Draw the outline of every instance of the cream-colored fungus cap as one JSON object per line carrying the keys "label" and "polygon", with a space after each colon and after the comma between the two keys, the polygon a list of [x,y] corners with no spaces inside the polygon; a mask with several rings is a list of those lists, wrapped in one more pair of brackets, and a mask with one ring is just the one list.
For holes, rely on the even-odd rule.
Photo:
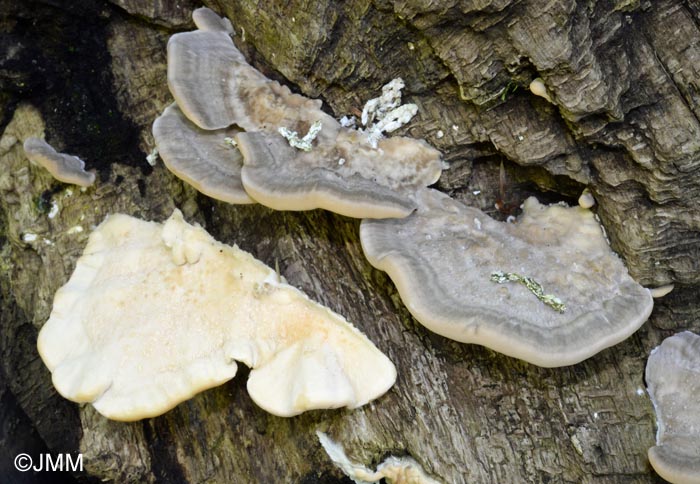
{"label": "cream-colored fungus cap", "polygon": [[311,300],[295,288],[279,280],[276,272],[244,251],[215,241],[203,228],[187,224],[178,210],[163,224],[145,221],[119,214],[110,216],[93,232],[70,280],[56,293],[52,315],[39,333],[38,348],[60,394],[76,402],[89,402],[107,418],[129,421],[159,415],[199,392],[235,377],[237,360],[251,367],[248,383],[249,395],[260,407],[278,416],[292,416],[311,409],[345,407],[356,408],[385,393],[393,384],[397,375],[393,364],[367,338],[343,318]]}
{"label": "cream-colored fungus cap", "polygon": [[229,34],[233,34],[234,32],[232,25],[229,19],[223,17],[219,17],[215,12],[210,9],[205,7],[195,9],[192,13],[192,18],[197,29],[205,31],[217,31]]}
{"label": "cream-colored fungus cap", "polygon": [[59,153],[45,141],[42,139],[31,137],[26,139],[23,146],[25,153],[30,161],[43,167],[50,172],[53,177],[60,181],[85,187],[91,186],[95,180],[95,174],[84,170],[85,165],[84,161],[75,156]]}
{"label": "cream-colored fungus cap", "polygon": [[228,141],[241,130],[234,128],[209,131],[200,129],[185,117],[176,104],[172,104],[154,121],[152,130],[160,156],[169,170],[207,196],[233,204],[254,203],[243,188],[241,180],[242,157],[239,150]]}
{"label": "cream-colored fungus cap", "polygon": [[[457,341],[480,344],[502,353],[545,367],[553,367],[573,364],[625,339],[644,323],[652,311],[653,301],[649,291],[632,280],[622,262],[610,249],[592,213],[579,207],[543,206],[532,197],[524,202],[522,215],[515,224],[497,222],[479,210],[464,205],[435,190],[427,189],[418,194],[419,208],[405,219],[363,220],[360,231],[363,250],[372,265],[387,272],[394,282],[404,303],[416,319],[432,331]],[[499,284],[494,279],[507,278],[508,273],[529,279],[532,290],[516,281]],[[535,295],[533,281],[541,286],[541,298],[549,301],[549,305]]]}
{"label": "cream-colored fungus cap", "polygon": [[415,209],[414,192],[437,181],[441,173],[439,153],[422,141],[399,137],[379,140],[379,151],[362,142],[364,134],[341,127],[333,133],[320,131],[318,145],[308,152],[291,147],[286,140],[277,134],[259,132],[238,134],[235,138],[245,161],[241,176],[246,191],[256,201],[277,210],[305,210],[321,208],[351,217],[368,218],[405,217]]}
{"label": "cream-colored fungus cap", "polygon": [[645,377],[649,393],[655,408],[658,429],[655,446],[650,448],[648,452],[649,461],[656,472],[664,479],[675,484],[700,484],[700,336],[687,331],[665,339],[660,346],[652,350],[647,363]]}

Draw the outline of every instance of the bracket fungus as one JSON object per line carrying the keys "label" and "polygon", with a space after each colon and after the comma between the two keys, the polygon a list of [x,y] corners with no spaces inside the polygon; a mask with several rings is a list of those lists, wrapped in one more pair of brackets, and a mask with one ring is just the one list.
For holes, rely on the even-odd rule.
{"label": "bracket fungus", "polygon": [[[184,115],[202,129],[215,130],[235,125],[243,130],[235,139],[244,158],[241,177],[246,192],[256,201],[271,208],[281,210],[302,210],[322,208],[350,216],[364,218],[402,217],[408,215],[415,207],[413,192],[437,181],[442,171],[440,153],[423,141],[402,137],[376,140],[366,133],[343,126],[320,108],[322,103],[291,92],[289,88],[269,79],[247,63],[226,32],[211,30],[173,34],[168,44],[168,81],[171,92]],[[385,114],[391,118],[379,131],[388,131],[398,124],[391,112]],[[308,133],[307,137],[300,139],[298,133]],[[416,105],[405,105],[412,110]]]}
{"label": "bracket fungus", "polygon": [[397,375],[393,364],[365,336],[342,317],[312,301],[295,288],[279,280],[275,271],[239,248],[218,243],[201,227],[188,225],[178,210],[163,224],[143,221],[126,215],[111,215],[93,232],[70,280],[56,294],[51,316],[39,333],[38,350],[51,373],[54,385],[63,396],[76,402],[91,402],[98,411],[109,418],[128,421],[159,415],[199,392],[235,377],[237,360],[251,367],[247,388],[252,399],[263,409],[278,416],[292,416],[311,409],[347,407],[356,408],[385,393],[393,384]]}
{"label": "bracket fungus", "polygon": [[[439,178],[441,169],[433,150],[426,145],[424,149],[408,146],[404,142],[405,138],[391,138],[382,140],[384,160],[374,149],[361,143],[362,133],[343,129],[331,145],[321,143],[310,152],[300,151],[290,146],[282,136],[260,132],[251,133],[243,132],[234,137],[245,160],[241,177],[245,188],[253,199],[269,207],[280,210],[304,210],[323,208],[347,216],[361,218],[405,217],[415,208],[414,191],[434,182]],[[318,136],[324,139],[323,129]]]}
{"label": "bracket fungus", "polygon": [[658,429],[655,446],[648,450],[649,461],[656,472],[667,481],[676,484],[700,484],[700,398],[700,336],[687,331],[665,339],[660,346],[651,351],[647,364],[645,374],[648,391],[656,411]]}
{"label": "bracket fungus", "polygon": [[[579,207],[570,208],[559,205],[545,207],[532,198],[525,201],[522,216],[513,224],[497,222],[479,210],[464,205],[435,190],[427,189],[418,194],[419,208],[405,219],[363,220],[360,231],[363,250],[373,266],[387,272],[396,285],[402,299],[415,318],[432,331],[457,341],[480,344],[502,353],[545,367],[563,366],[573,364],[625,339],[645,322],[652,309],[653,301],[649,292],[630,278],[622,262],[610,249],[592,213]],[[528,279],[532,288],[516,283],[496,284],[492,278],[501,272],[506,275],[516,273],[523,275],[512,280]],[[547,305],[542,300],[549,299],[553,304]]]}
{"label": "bracket fungus", "polygon": [[233,204],[254,203],[244,189],[241,180],[242,156],[238,150],[225,141],[240,131],[237,127],[210,131],[199,128],[186,118],[175,103],[164,109],[163,114],[154,121],[152,130],[160,156],[169,170],[207,196]]}
{"label": "bracket fungus", "polygon": [[23,146],[26,155],[30,161],[43,167],[50,172],[53,177],[58,180],[63,182],[85,187],[91,186],[95,181],[95,173],[84,171],[85,162],[78,157],[57,152],[55,149],[42,139],[31,137],[26,139]]}

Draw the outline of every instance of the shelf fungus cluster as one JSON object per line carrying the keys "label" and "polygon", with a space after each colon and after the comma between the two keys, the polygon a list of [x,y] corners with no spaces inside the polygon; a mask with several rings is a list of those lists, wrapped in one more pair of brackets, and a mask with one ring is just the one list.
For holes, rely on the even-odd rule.
{"label": "shelf fungus cluster", "polygon": [[700,398],[700,378],[700,336],[686,331],[665,339],[662,344],[652,351],[647,362],[645,375],[649,393],[655,408],[658,429],[655,446],[648,450],[649,461],[656,472],[667,481],[676,484],[700,484]]}
{"label": "shelf fungus cluster", "polygon": [[39,333],[38,350],[51,373],[54,385],[64,397],[77,402],[89,402],[107,418],[128,421],[159,415],[204,389],[219,385],[234,377],[239,361],[252,368],[246,385],[251,398],[264,410],[279,416],[292,416],[311,409],[361,406],[385,393],[397,378],[393,364],[367,338],[343,318],[306,297],[303,293],[280,280],[276,272],[239,248],[218,243],[203,228],[187,224],[178,210],[163,224],[144,221],[121,214],[111,215],[93,232],[70,280],[57,292],[50,318]]}
{"label": "shelf fungus cluster", "polygon": [[457,341],[481,344],[497,351],[541,366],[552,367],[573,364],[625,339],[644,323],[652,310],[653,302],[650,292],[632,280],[622,262],[610,249],[599,226],[591,212],[580,207],[542,206],[533,197],[524,202],[522,216],[513,224],[497,222],[479,210],[464,205],[435,190],[425,189],[417,196],[418,210],[404,219],[363,220],[360,231],[361,241],[366,257],[374,267],[386,271],[395,283],[402,299],[415,318],[432,331]]}
{"label": "shelf fungus cluster", "polygon": [[[415,209],[413,194],[419,189],[438,181],[442,168],[440,153],[423,141],[405,137],[384,138],[381,134],[394,130],[410,119],[417,109],[414,105],[400,106],[401,80],[393,81],[382,97],[375,99],[365,119],[368,128],[364,131],[344,126],[321,109],[321,102],[291,92],[287,87],[269,79],[247,63],[232,41],[230,24],[206,8],[193,12],[198,30],[173,35],[168,44],[168,84],[177,106],[170,106],[154,124],[153,133],[159,151],[166,165],[177,175],[207,195],[232,203],[257,202],[277,210],[303,210],[321,208],[357,218],[405,217]],[[227,134],[220,130],[236,130]]]}
{"label": "shelf fungus cluster", "polygon": [[626,338],[647,320],[653,305],[651,294],[630,278],[623,264],[611,250],[589,207],[594,203],[586,197],[580,208],[544,207],[533,199],[524,203],[524,214],[516,224],[502,224],[427,187],[441,176],[440,154],[423,141],[402,137],[382,137],[410,119],[417,111],[416,105],[401,105],[402,80],[396,79],[385,86],[380,96],[367,102],[360,118],[364,129],[354,129],[354,120],[336,120],[321,110],[321,102],[295,94],[250,66],[231,40],[232,25],[208,9],[199,9],[193,14],[198,30],[174,35],[168,43],[168,84],[176,102],[154,123],[153,132],[164,162],[172,171],[208,195],[234,203],[258,202],[277,210],[325,209],[362,219],[361,240],[366,256],[374,266],[389,273],[411,313],[429,329],[457,341],[476,343],[541,366],[572,365]]}
{"label": "shelf fungus cluster", "polygon": [[[360,230],[361,245],[372,266],[388,272],[410,312],[429,329],[454,340],[483,345],[505,354],[547,367],[574,364],[630,336],[648,317],[653,307],[651,293],[633,281],[608,244],[592,213],[584,207],[542,206],[534,198],[525,201],[523,215],[513,224],[501,223],[428,187],[441,176],[440,153],[423,141],[404,137],[383,137],[415,115],[416,105],[401,105],[402,80],[389,82],[379,97],[367,103],[361,119],[364,129],[355,129],[347,118],[341,123],[322,111],[321,102],[298,95],[252,68],[231,41],[232,24],[207,9],[197,9],[192,16],[199,30],[175,34],[168,43],[168,83],[175,100],[152,125],[159,154],[171,171],[210,197],[237,204],[258,202],[280,210],[326,209],[363,219]],[[396,368],[369,340],[342,317],[313,302],[248,253],[216,241],[200,227],[188,225],[177,210],[163,225],[114,214],[94,230],[69,282],[56,293],[52,315],[39,334],[38,348],[59,392],[73,401],[91,402],[100,413],[115,420],[134,420],[158,415],[203,390],[233,379],[239,361],[252,368],[247,385],[251,397],[260,407],[278,416],[292,416],[311,409],[361,406],[385,393],[395,382]],[[59,154],[38,139],[24,143],[28,155],[75,184],[92,182],[80,159]]]}

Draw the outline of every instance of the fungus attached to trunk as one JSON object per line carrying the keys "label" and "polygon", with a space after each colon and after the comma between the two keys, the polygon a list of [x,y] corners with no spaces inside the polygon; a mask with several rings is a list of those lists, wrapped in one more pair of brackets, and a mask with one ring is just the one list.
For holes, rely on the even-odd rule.
{"label": "fungus attached to trunk", "polygon": [[665,339],[662,344],[652,351],[647,362],[645,375],[649,393],[655,408],[658,429],[655,446],[648,450],[649,461],[656,472],[667,481],[676,484],[700,484],[700,336],[687,331]]}
{"label": "fungus attached to trunk", "polygon": [[477,209],[468,207],[435,190],[427,189],[418,194],[418,210],[405,219],[363,220],[361,227],[361,241],[365,254],[373,266],[387,272],[397,286],[400,295],[410,312],[429,329],[457,341],[481,344],[502,353],[542,366],[552,367],[573,364],[625,339],[647,320],[653,305],[650,293],[630,278],[624,265],[608,246],[599,225],[590,211],[577,207],[570,208],[559,205],[545,207],[532,198],[525,201],[523,214],[514,225],[495,221]]}
{"label": "fungus attached to trunk", "polygon": [[377,140],[370,134],[344,127],[321,109],[321,102],[291,92],[287,87],[269,79],[248,64],[225,32],[208,30],[174,34],[168,44],[168,80],[171,91],[183,114],[201,128],[208,130],[220,129],[235,125],[246,131],[235,137],[244,158],[242,173],[243,186],[251,197],[262,204],[278,210],[300,210],[323,208],[350,216],[365,218],[402,217],[408,215],[415,207],[413,192],[437,181],[442,169],[439,152],[423,141],[404,137]]}
{"label": "fungus attached to trunk", "polygon": [[388,391],[397,377],[394,366],[367,338],[343,318],[311,300],[295,288],[279,281],[276,272],[240,249],[217,242],[204,229],[187,224],[177,210],[165,224],[147,222],[124,215],[112,215],[93,232],[70,280],[57,292],[51,316],[39,334],[38,349],[52,376],[54,385],[64,397],[79,402],[91,402],[98,411],[109,418],[128,421],[159,415],[195,394],[234,378],[237,360],[251,367],[248,383],[249,395],[260,407],[278,416],[292,416],[311,409],[361,406]]}
{"label": "fungus attached to trunk", "polygon": [[216,199],[235,204],[254,203],[243,188],[241,180],[242,157],[239,150],[226,141],[240,131],[237,127],[210,131],[200,129],[186,118],[174,103],[155,120],[152,130],[160,156],[169,170],[204,194]]}
{"label": "fungus attached to trunk", "polygon": [[95,173],[84,171],[85,163],[81,159],[75,156],[59,153],[45,141],[38,138],[30,137],[25,140],[24,145],[24,150],[29,160],[43,167],[50,172],[53,177],[60,181],[85,187],[91,186],[95,180]]}
{"label": "fungus attached to trunk", "polygon": [[405,138],[392,138],[381,140],[382,154],[362,143],[363,133],[342,128],[335,136],[333,143],[325,143],[326,137],[323,131],[319,132],[320,144],[309,152],[293,148],[279,135],[260,132],[238,134],[235,138],[244,159],[242,174],[243,185],[252,198],[269,207],[280,210],[305,210],[322,208],[351,217],[368,218],[405,217],[415,208],[414,192],[436,181],[440,174],[440,165],[436,163],[435,150],[426,145],[421,147],[414,139],[407,147]]}

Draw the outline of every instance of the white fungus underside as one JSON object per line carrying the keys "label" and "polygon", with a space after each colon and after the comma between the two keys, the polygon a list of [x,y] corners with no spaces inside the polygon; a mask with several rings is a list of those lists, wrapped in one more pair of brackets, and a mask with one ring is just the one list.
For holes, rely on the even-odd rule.
{"label": "white fungus underside", "polygon": [[[362,247],[371,264],[390,275],[407,307],[420,322],[433,331],[458,341],[481,344],[503,353],[543,366],[561,366],[578,362],[624,339],[637,329],[649,316],[653,303],[648,291],[634,282],[617,256],[610,250],[592,213],[579,207],[543,206],[532,198],[524,203],[524,214],[515,225],[497,222],[480,211],[466,206],[434,190],[424,190],[419,196],[419,209],[409,217],[399,220],[364,220],[361,226]],[[543,304],[523,285],[516,283],[497,284],[489,280],[494,271],[513,272],[533,278],[543,286],[545,294],[552,294],[566,303],[567,311],[562,314]]]}
{"label": "white fungus underside", "polygon": [[277,281],[276,272],[240,249],[215,242],[203,229],[186,224],[178,210],[164,225],[113,214],[94,231],[70,281],[56,293],[52,315],[40,332],[38,346],[44,362],[52,372],[54,385],[63,396],[78,402],[91,402],[101,414],[116,420],[135,420],[161,414],[198,392],[229,380],[236,374],[236,359],[252,367],[247,386],[252,399],[264,409],[279,416],[291,416],[313,408],[358,407],[386,392],[396,380],[392,363],[344,318],[311,301],[297,289]]}
{"label": "white fungus underside", "polygon": [[668,338],[650,354],[646,368],[646,384],[656,412],[658,429],[656,446],[649,449],[648,455],[651,465],[659,475],[668,481],[677,484],[700,484],[700,337],[690,332],[684,332]]}

